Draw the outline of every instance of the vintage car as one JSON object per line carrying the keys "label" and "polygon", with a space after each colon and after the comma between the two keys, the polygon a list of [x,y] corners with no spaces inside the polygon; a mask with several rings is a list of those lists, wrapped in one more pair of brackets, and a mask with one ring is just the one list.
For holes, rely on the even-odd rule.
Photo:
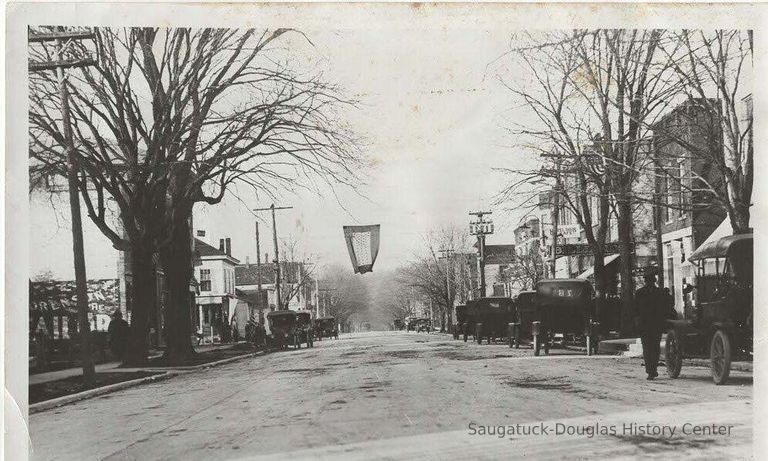
{"label": "vintage car", "polygon": [[419,332],[425,332],[429,333],[431,330],[431,320],[428,318],[419,318],[416,324],[416,331]]}
{"label": "vintage car", "polygon": [[539,355],[542,347],[547,355],[556,334],[560,334],[564,337],[572,336],[577,340],[584,339],[588,356],[597,350],[597,331],[600,324],[594,320],[594,307],[593,290],[589,281],[582,279],[549,279],[540,281],[536,285],[536,293],[534,299],[534,314],[530,324],[534,355]]}
{"label": "vintage car", "polygon": [[692,319],[671,320],[665,343],[665,362],[668,375],[672,378],[677,378],[681,371],[683,357],[706,357],[710,359],[712,377],[715,384],[724,384],[729,377],[732,360],[753,360],[753,233],[725,237],[702,246],[691,255],[689,261],[696,265],[697,275],[695,285],[684,291],[695,292],[695,311]]}
{"label": "vintage car", "polygon": [[509,325],[517,321],[517,316],[513,300],[511,298],[499,297],[486,297],[470,301],[471,310],[472,314],[471,318],[474,323],[474,339],[478,344],[482,344],[483,339],[487,339],[489,345],[492,340],[500,339],[511,342],[511,337]]}
{"label": "vintage car", "polygon": [[455,315],[456,321],[453,328],[453,339],[458,340],[460,335],[464,332],[466,321],[466,305],[457,305],[455,309]]}
{"label": "vintage car", "polygon": [[304,342],[309,347],[313,347],[313,333],[314,329],[311,311],[301,310],[296,312],[297,319],[296,337],[294,339],[294,343],[299,349]]}
{"label": "vintage car", "polygon": [[315,337],[320,340],[325,337],[329,338],[333,337],[338,340],[338,326],[334,317],[330,316],[315,318]]}
{"label": "vintage car", "polygon": [[296,312],[288,310],[280,310],[267,313],[267,320],[269,327],[270,333],[267,339],[269,345],[280,350],[286,349],[290,343],[296,346],[295,341],[297,337],[296,333],[298,320]]}
{"label": "vintage car", "polygon": [[513,299],[515,308],[517,315],[517,320],[513,327],[512,336],[512,340],[510,346],[514,345],[515,348],[519,348],[521,338],[531,338],[531,326],[533,321],[536,320],[536,310],[535,301],[536,291],[520,291]]}
{"label": "vintage car", "polygon": [[399,331],[405,329],[405,322],[402,320],[398,318],[399,319],[394,319],[393,324],[394,329]]}

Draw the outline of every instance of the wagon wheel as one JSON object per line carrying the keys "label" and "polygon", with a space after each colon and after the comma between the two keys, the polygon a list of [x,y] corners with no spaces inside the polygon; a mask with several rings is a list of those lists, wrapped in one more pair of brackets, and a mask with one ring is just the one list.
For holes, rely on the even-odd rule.
{"label": "wagon wheel", "polygon": [[728,380],[731,364],[731,347],[729,337],[725,331],[718,329],[715,333],[712,338],[710,353],[711,357],[711,370],[714,383],[718,385],[724,384]]}
{"label": "wagon wheel", "polygon": [[540,354],[540,336],[539,334],[535,334],[534,336],[533,334],[533,344],[534,356],[539,356]]}
{"label": "wagon wheel", "polygon": [[683,353],[682,346],[676,332],[674,330],[670,330],[667,334],[665,342],[665,363],[668,376],[673,379],[679,378],[682,366]]}

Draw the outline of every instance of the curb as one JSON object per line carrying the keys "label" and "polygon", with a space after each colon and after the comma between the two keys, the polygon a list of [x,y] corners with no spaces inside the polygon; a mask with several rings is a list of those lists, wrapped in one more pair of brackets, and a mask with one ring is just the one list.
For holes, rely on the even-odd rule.
{"label": "curb", "polygon": [[185,372],[214,367],[220,365],[246,358],[266,354],[266,351],[257,351],[213,362],[187,367],[147,368],[138,369],[139,371],[156,372],[163,373],[156,375],[122,382],[52,399],[29,405],[29,414],[37,413],[79,401],[84,400],[147,383],[162,381]]}
{"label": "curb", "polygon": [[161,381],[177,375],[173,370],[168,372],[158,375],[141,378],[117,383],[92,389],[32,404],[29,405],[29,414],[37,413],[57,407],[106,394],[147,383]]}
{"label": "curb", "polygon": [[175,371],[179,372],[192,371],[213,367],[237,361],[242,359],[266,354],[265,350],[248,353],[213,362],[205,363],[197,365],[169,367],[149,368],[141,368],[141,370],[148,371],[156,371],[160,372],[165,371]]}

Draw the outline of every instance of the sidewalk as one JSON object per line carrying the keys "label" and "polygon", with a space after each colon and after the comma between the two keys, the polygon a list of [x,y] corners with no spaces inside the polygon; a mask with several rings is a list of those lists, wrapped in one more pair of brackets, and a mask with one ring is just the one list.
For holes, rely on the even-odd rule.
{"label": "sidewalk", "polygon": [[[59,380],[74,376],[78,376],[82,374],[82,367],[75,367],[66,369],[30,375],[28,385],[35,385]],[[114,361],[96,365],[95,370],[97,373],[102,372],[132,372],[141,371],[147,369],[157,369],[153,367],[125,368],[120,367],[121,361]],[[231,348],[240,343],[238,343],[194,346],[195,351],[200,353],[215,350],[222,350]],[[155,351],[148,354],[150,359],[162,356],[162,351]]]}

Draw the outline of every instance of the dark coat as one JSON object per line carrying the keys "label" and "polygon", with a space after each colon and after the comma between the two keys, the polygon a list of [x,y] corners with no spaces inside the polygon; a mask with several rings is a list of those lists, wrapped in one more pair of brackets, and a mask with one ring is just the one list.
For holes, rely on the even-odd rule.
{"label": "dark coat", "polygon": [[127,347],[130,329],[128,322],[121,318],[114,318],[110,323],[108,327],[110,350],[118,356],[122,356]]}
{"label": "dark coat", "polygon": [[653,285],[646,285],[636,291],[635,298],[635,314],[639,322],[638,326],[642,334],[659,334],[665,330],[665,322],[669,315],[669,305],[667,297],[663,290]]}

